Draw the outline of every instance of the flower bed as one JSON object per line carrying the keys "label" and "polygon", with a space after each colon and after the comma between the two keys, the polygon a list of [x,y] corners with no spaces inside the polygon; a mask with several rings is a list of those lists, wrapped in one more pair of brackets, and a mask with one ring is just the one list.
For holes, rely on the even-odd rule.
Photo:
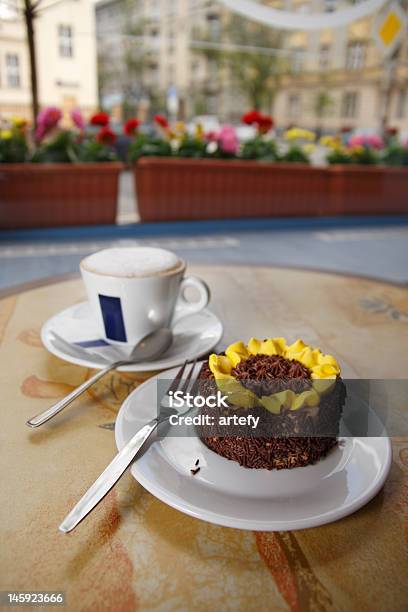
{"label": "flower bed", "polygon": [[397,130],[389,129],[385,135],[385,141],[377,135],[355,135],[343,142],[338,138],[326,137],[325,143],[330,150],[327,157],[329,164],[329,210],[331,215],[370,214],[403,214],[408,212],[408,142],[404,143],[399,142]]}
{"label": "flower bed", "polygon": [[135,185],[141,221],[152,221],[246,217],[271,217],[310,216],[317,215],[326,207],[328,196],[328,175],[325,169],[314,168],[301,164],[270,163],[244,160],[205,160],[145,157],[139,160],[135,167]]}
{"label": "flower bed", "polygon": [[407,212],[406,184],[408,172],[401,167],[386,167],[408,164],[408,146],[398,142],[395,133],[386,144],[379,136],[355,136],[350,138],[327,136],[322,138],[320,145],[327,147],[328,168],[317,168],[309,165],[309,155],[313,153],[315,136],[313,132],[295,127],[285,133],[286,146],[278,145],[270,134],[273,124],[273,119],[254,110],[242,116],[242,122],[255,128],[254,136],[243,144],[239,143],[234,127],[226,125],[215,132],[207,133],[198,125],[193,133],[187,131],[183,124],[170,125],[163,115],[155,117],[159,132],[151,138],[134,131],[135,139],[130,148],[131,159],[136,162],[134,174],[139,211],[142,221],[232,218],[237,217],[276,217],[360,214],[383,214]]}
{"label": "flower bed", "polygon": [[242,122],[253,127],[254,136],[240,145],[234,126],[225,125],[215,132],[205,133],[201,126],[197,125],[193,133],[187,131],[185,125],[178,123],[171,127],[163,115],[154,117],[159,130],[158,135],[150,138],[136,132],[134,141],[130,148],[131,159],[136,162],[134,176],[140,217],[142,221],[197,219],[212,219],[242,217],[303,216],[317,215],[327,200],[327,174],[324,169],[309,167],[307,149],[303,147],[303,140],[309,141],[310,146],[311,133],[305,130],[292,130],[288,132],[288,146],[284,151],[280,151],[270,133],[273,126],[273,118],[251,110],[242,117]]}
{"label": "flower bed", "polygon": [[328,210],[330,215],[400,214],[408,214],[408,169],[404,168],[376,166],[334,165],[328,169],[329,179],[328,187],[330,196]]}
{"label": "flower bed", "polygon": [[[153,221],[247,217],[277,217],[361,214],[399,214],[408,212],[407,184],[408,144],[399,141],[395,130],[386,137],[342,134],[321,137],[320,145],[326,147],[328,168],[314,167],[309,163],[315,147],[315,133],[294,126],[284,133],[284,142],[273,139],[273,118],[254,110],[243,114],[242,122],[252,129],[252,136],[244,142],[239,141],[236,129],[230,124],[206,133],[200,124],[189,130],[181,121],[171,125],[163,115],[155,115],[156,133],[140,129],[138,118],[130,118],[124,126],[124,133],[131,139],[128,160],[134,162],[134,177],[141,221]],[[95,114],[87,127],[78,110],[71,113],[74,130],[60,129],[61,112],[52,106],[40,112],[34,144],[28,140],[24,122],[16,122],[7,130],[0,131],[0,228],[31,227],[115,222],[120,165],[113,150],[116,135],[110,128],[108,115],[102,112]]]}
{"label": "flower bed", "polygon": [[38,117],[36,133],[30,138],[25,121],[15,120],[7,130],[0,132],[0,229],[8,229],[95,224],[113,224],[116,220],[119,175],[122,168],[112,148],[116,136],[109,126],[109,117],[104,113],[98,113],[91,118],[90,125],[86,125],[79,111],[75,110],[70,114],[75,128],[69,130],[59,128],[62,112],[53,106],[42,110]]}
{"label": "flower bed", "polygon": [[0,164],[0,229],[9,229],[96,224],[114,224],[116,220],[118,185],[122,164],[111,162],[112,163],[64,164]]}

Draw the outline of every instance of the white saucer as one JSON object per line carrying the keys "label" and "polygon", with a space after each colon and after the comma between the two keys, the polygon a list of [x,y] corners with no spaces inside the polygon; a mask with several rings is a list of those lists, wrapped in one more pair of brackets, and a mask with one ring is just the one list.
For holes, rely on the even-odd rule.
{"label": "white saucer", "polygon": [[[191,360],[202,357],[214,348],[221,339],[223,332],[223,327],[219,319],[209,310],[206,309],[178,321],[173,328],[174,336],[170,349],[158,360],[139,363],[119,368],[123,371],[133,372],[166,369],[179,365],[186,360]],[[74,346],[71,352],[65,351],[63,347],[55,346],[53,342],[52,332],[56,333],[70,343],[81,342],[98,339],[99,337],[90,309],[88,302],[82,302],[66,309],[53,316],[43,326],[41,332],[41,338],[44,345],[51,353],[64,360],[78,365],[96,369],[100,369],[106,366],[106,360],[91,355],[83,357],[83,349],[78,349],[77,354]]]}
{"label": "white saucer", "polygon": [[[337,520],[358,510],[376,495],[384,484],[391,466],[391,445],[388,437],[343,437],[338,447],[316,465],[280,471],[250,470],[219,456],[205,446],[191,431],[193,437],[167,437],[154,441],[132,465],[131,473],[142,486],[162,501],[189,515],[216,524],[243,529],[270,531],[299,529],[317,526]],[[134,390],[124,402],[117,417],[115,431],[116,444],[119,450],[148,421],[156,414],[156,399],[157,379],[173,379],[178,369],[173,369],[150,379]],[[190,472],[198,458],[201,470],[194,476]],[[374,412],[369,410],[370,419],[378,420]]]}

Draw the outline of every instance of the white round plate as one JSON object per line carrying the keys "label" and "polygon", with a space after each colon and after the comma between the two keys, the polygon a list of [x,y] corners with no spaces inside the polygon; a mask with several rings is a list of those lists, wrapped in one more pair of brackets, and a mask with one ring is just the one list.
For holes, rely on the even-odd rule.
{"label": "white round plate", "polygon": [[[172,345],[160,359],[121,367],[120,370],[129,372],[150,371],[171,368],[180,364],[187,360],[192,360],[204,356],[215,347],[222,337],[223,329],[221,321],[210,310],[204,309],[202,311],[186,317],[177,322],[173,329],[174,335]],[[83,349],[79,349],[76,356],[74,346],[71,354],[59,346],[55,346],[52,340],[52,332],[56,333],[70,343],[80,342],[100,338],[92,316],[88,302],[83,302],[72,306],[56,314],[43,325],[41,332],[41,338],[44,345],[51,353],[66,361],[89,368],[100,369],[106,366],[106,361],[92,355],[84,357]]]}
{"label": "white round plate", "polygon": [[[131,473],[144,488],[165,503],[191,516],[213,523],[235,528],[266,531],[291,530],[312,527],[335,521],[356,511],[374,497],[383,485],[391,467],[391,445],[388,437],[341,437],[339,445],[324,459],[312,466],[278,471],[246,469],[234,462],[221,457],[206,447],[194,433],[194,428],[186,429],[189,437],[166,436],[151,443],[132,465]],[[172,369],[148,380],[131,393],[122,406],[117,417],[115,431],[116,443],[119,451],[139,429],[156,414],[156,399],[157,379],[173,379],[178,369]],[[201,470],[194,476],[190,473],[198,458]],[[370,410],[370,418],[377,420],[375,414]]]}

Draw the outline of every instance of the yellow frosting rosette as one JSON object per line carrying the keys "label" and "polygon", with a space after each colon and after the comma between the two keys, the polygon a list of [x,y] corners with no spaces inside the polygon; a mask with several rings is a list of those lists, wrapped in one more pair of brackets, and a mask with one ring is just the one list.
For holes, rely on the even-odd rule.
{"label": "yellow frosting rosette", "polygon": [[[324,354],[318,349],[307,345],[300,338],[288,346],[285,339],[280,337],[261,340],[252,337],[246,346],[241,340],[232,344],[226,349],[225,355],[212,354],[209,358],[209,367],[221,392],[227,395],[230,403],[244,408],[249,408],[260,405],[273,414],[279,414],[282,408],[297,410],[304,407],[311,407],[319,405],[321,396],[332,389],[340,372],[340,368],[334,356]],[[311,373],[312,384],[311,388],[300,393],[296,393],[289,389],[266,396],[259,397],[251,391],[242,386],[240,382],[234,378],[232,371],[240,361],[255,355],[278,355],[290,360],[296,360],[309,369]]]}

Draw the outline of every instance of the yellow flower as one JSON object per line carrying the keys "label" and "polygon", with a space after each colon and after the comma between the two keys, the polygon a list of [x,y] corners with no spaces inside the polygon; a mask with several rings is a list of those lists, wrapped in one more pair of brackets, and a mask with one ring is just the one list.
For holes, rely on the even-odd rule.
{"label": "yellow flower", "polygon": [[315,151],[316,147],[314,144],[310,143],[306,144],[304,144],[303,147],[302,146],[304,152],[309,155],[310,154],[311,154]]}
{"label": "yellow flower", "polygon": [[284,133],[284,138],[289,141],[300,140],[306,140],[311,142],[315,142],[315,135],[312,131],[300,128],[295,127],[288,130]]}
{"label": "yellow flower", "polygon": [[181,121],[178,121],[174,126],[174,134],[181,137],[185,135],[186,129],[185,123]]}
{"label": "yellow flower", "polygon": [[342,143],[341,139],[338,137],[329,135],[325,135],[320,138],[319,143],[323,146],[333,149],[338,149],[341,147]]}
{"label": "yellow flower", "polygon": [[22,128],[26,126],[27,124],[27,120],[21,117],[15,116],[14,116],[11,121],[12,125],[17,128]]}
{"label": "yellow flower", "polygon": [[201,123],[197,123],[195,126],[195,138],[199,140],[203,140],[204,136],[204,129],[202,124]]}
{"label": "yellow flower", "polygon": [[[320,396],[332,389],[340,372],[340,368],[334,356],[323,354],[319,349],[308,346],[300,339],[288,346],[284,338],[273,338],[262,340],[251,338],[246,346],[241,340],[230,345],[226,350],[224,355],[212,354],[209,359],[209,366],[221,391],[229,395],[230,402],[245,408],[258,405],[275,414],[279,414],[282,406],[292,410],[296,410],[305,406],[317,406],[320,400]],[[289,360],[297,360],[311,371],[312,388],[297,394],[291,390],[282,391],[268,396],[258,397],[252,392],[245,388],[234,378],[232,371],[240,361],[257,354],[266,355],[279,355]]]}
{"label": "yellow flower", "polygon": [[8,140],[12,138],[13,137],[13,133],[12,130],[8,129],[7,129],[0,131],[0,138],[4,140]]}
{"label": "yellow flower", "polygon": [[349,151],[354,154],[358,155],[364,152],[364,147],[360,145],[357,145],[353,147],[350,147]]}

